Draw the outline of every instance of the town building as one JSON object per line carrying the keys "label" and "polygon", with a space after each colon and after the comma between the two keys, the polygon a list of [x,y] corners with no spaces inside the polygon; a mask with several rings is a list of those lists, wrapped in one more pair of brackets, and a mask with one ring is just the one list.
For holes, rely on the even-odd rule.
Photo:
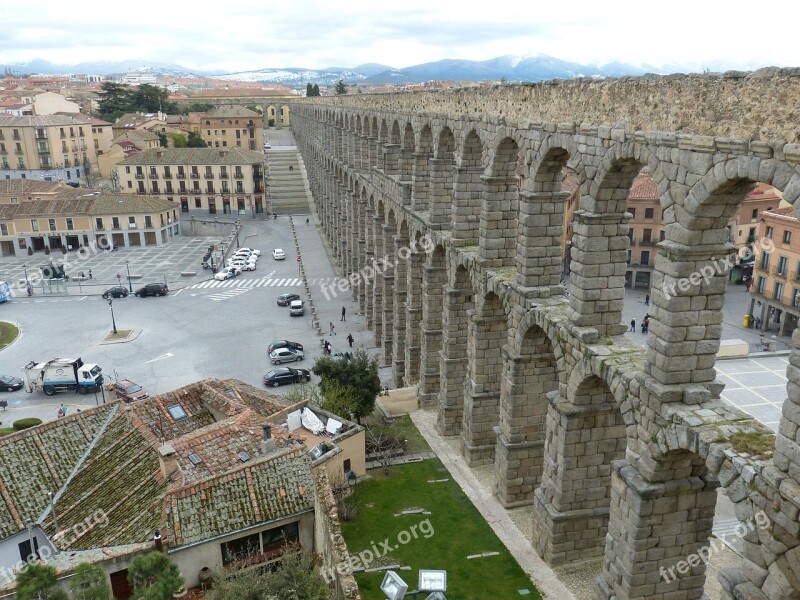
{"label": "town building", "polygon": [[797,328],[800,317],[800,221],[795,216],[795,210],[792,206],[760,212],[758,236],[754,244],[756,254],[753,269],[753,283],[749,314],[753,319],[758,318],[761,330],[776,330],[781,337]]}
{"label": "town building", "polygon": [[97,190],[75,189],[66,186],[54,197],[29,192],[35,199],[0,204],[0,256],[18,256],[33,252],[58,249],[75,250],[82,246],[94,245],[104,248],[112,244],[120,247],[162,245],[180,233],[180,219],[176,205],[156,197],[109,193]]}
{"label": "town building", "polygon": [[199,214],[232,214],[253,216],[267,212],[266,204],[263,153],[235,148],[224,149],[200,148],[166,148],[143,151],[120,161],[116,169],[121,193],[145,194],[180,203],[181,212]]}
{"label": "town building", "polygon": [[231,148],[236,147],[254,151],[262,151],[264,142],[263,133],[263,120],[261,114],[241,106],[233,106],[225,105],[200,115],[199,133],[210,148]]}
{"label": "town building", "polygon": [[48,181],[25,179],[0,179],[0,205],[5,204],[17,204],[21,202],[36,200],[56,199],[61,193],[71,193],[73,188],[60,181]]}
{"label": "town building", "polygon": [[72,117],[60,115],[38,116],[19,116],[0,115],[0,178],[21,178],[47,180],[60,180],[77,183],[85,175],[86,165],[96,165],[97,161],[91,126]]}
{"label": "town building", "polygon": [[331,557],[323,548],[331,542],[324,503],[318,500],[318,482],[365,474],[364,429],[301,401],[296,404],[235,380],[207,380],[197,382],[167,393],[129,403],[119,400],[1,438],[4,459],[0,471],[7,508],[0,517],[0,567],[7,571],[30,556],[49,555],[47,563],[56,568],[65,587],[80,562],[96,563],[107,573],[115,599],[128,599],[127,566],[136,555],[157,548],[168,553],[183,575],[188,589],[199,585],[201,573],[219,573],[255,564],[267,565],[280,558],[286,546]]}
{"label": "town building", "polygon": [[[116,165],[121,161],[143,150],[161,148],[160,139],[157,134],[147,130],[129,129],[113,139],[110,147],[104,154],[98,157],[99,172],[103,178],[113,178]],[[114,184],[119,185],[115,179]]]}

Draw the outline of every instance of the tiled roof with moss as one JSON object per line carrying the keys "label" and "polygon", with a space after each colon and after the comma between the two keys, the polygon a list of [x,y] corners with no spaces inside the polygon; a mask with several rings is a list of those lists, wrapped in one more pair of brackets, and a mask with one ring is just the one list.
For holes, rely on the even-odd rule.
{"label": "tiled roof with moss", "polygon": [[74,190],[70,188],[53,198],[27,201],[16,204],[0,204],[0,220],[10,220],[18,218],[32,218],[46,216],[112,215],[117,214],[125,215],[158,213],[178,208],[176,204],[167,200],[150,196],[105,192],[92,192],[85,190]]}
{"label": "tiled roof with moss", "polygon": [[122,166],[181,165],[263,165],[264,158],[261,153],[234,147],[228,149],[206,148],[175,148],[149,149],[127,158],[117,164]]}
{"label": "tiled roof with moss", "polygon": [[262,115],[245,107],[237,105],[224,105],[204,114],[205,118],[235,118],[260,119]]}
{"label": "tiled roof with moss", "polygon": [[222,475],[205,480],[177,490],[169,491],[166,506],[166,525],[170,546],[178,547],[212,537],[244,529],[251,526],[313,509],[313,485],[307,456],[302,451],[291,451],[276,457],[267,457],[243,465]]}
{"label": "tiled roof with moss", "polygon": [[28,179],[0,179],[0,195],[18,195],[42,193],[54,193],[64,188],[70,187],[59,181],[47,181]]}

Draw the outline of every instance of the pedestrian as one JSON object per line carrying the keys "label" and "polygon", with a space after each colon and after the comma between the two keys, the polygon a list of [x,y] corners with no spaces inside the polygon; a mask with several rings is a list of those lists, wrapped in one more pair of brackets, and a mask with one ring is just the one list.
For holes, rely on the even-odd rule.
{"label": "pedestrian", "polygon": [[632,319],[630,323],[630,332],[636,332],[636,324],[635,319]]}
{"label": "pedestrian", "polygon": [[306,218],[306,223],[308,227],[309,224],[309,218]]}
{"label": "pedestrian", "polygon": [[353,347],[354,339],[351,333],[349,333],[347,338],[346,338],[349,344],[350,349],[351,348]]}
{"label": "pedestrian", "polygon": [[745,283],[745,290],[748,294],[751,286],[751,281],[749,280],[748,279]]}
{"label": "pedestrian", "polygon": [[65,417],[67,413],[67,409],[63,402],[61,403],[58,408],[57,414],[58,418],[60,418]]}
{"label": "pedestrian", "polygon": [[92,269],[88,269],[88,276],[90,280],[93,279]]}
{"label": "pedestrian", "polygon": [[331,336],[335,334],[334,328],[335,330],[334,324],[331,322],[329,322],[329,336]]}
{"label": "pedestrian", "polygon": [[645,334],[649,332],[649,326],[650,318],[648,317],[644,319],[643,324],[643,333],[645,333]]}
{"label": "pedestrian", "polygon": [[645,306],[649,306],[649,300],[650,298],[648,293],[645,297],[645,301],[644,302]]}
{"label": "pedestrian", "polygon": [[643,320],[641,323],[641,333],[644,334],[647,332],[647,325],[646,320]]}
{"label": "pedestrian", "polygon": [[289,167],[289,171],[292,172],[293,172],[293,167],[291,164]]}
{"label": "pedestrian", "polygon": [[341,317],[340,321],[346,321],[346,307],[343,306],[342,309],[341,313]]}

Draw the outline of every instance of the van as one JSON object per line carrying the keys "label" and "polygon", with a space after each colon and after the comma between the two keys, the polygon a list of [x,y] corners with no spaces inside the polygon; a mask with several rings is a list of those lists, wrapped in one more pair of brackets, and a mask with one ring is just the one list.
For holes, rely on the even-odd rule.
{"label": "van", "polygon": [[300,316],[304,315],[304,304],[302,300],[293,300],[290,304],[290,316]]}

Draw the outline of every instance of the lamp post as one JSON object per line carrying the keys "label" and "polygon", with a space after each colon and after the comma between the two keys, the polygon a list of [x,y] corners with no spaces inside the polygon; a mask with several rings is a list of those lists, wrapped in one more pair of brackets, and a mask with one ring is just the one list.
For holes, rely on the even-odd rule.
{"label": "lamp post", "polygon": [[129,267],[129,261],[127,258],[125,262],[126,263],[127,277],[128,278],[129,290],[131,292],[133,292]]}
{"label": "lamp post", "polygon": [[108,299],[108,304],[110,308],[112,319],[113,334],[117,334],[117,329],[114,316],[113,309],[113,302],[111,298]]}

